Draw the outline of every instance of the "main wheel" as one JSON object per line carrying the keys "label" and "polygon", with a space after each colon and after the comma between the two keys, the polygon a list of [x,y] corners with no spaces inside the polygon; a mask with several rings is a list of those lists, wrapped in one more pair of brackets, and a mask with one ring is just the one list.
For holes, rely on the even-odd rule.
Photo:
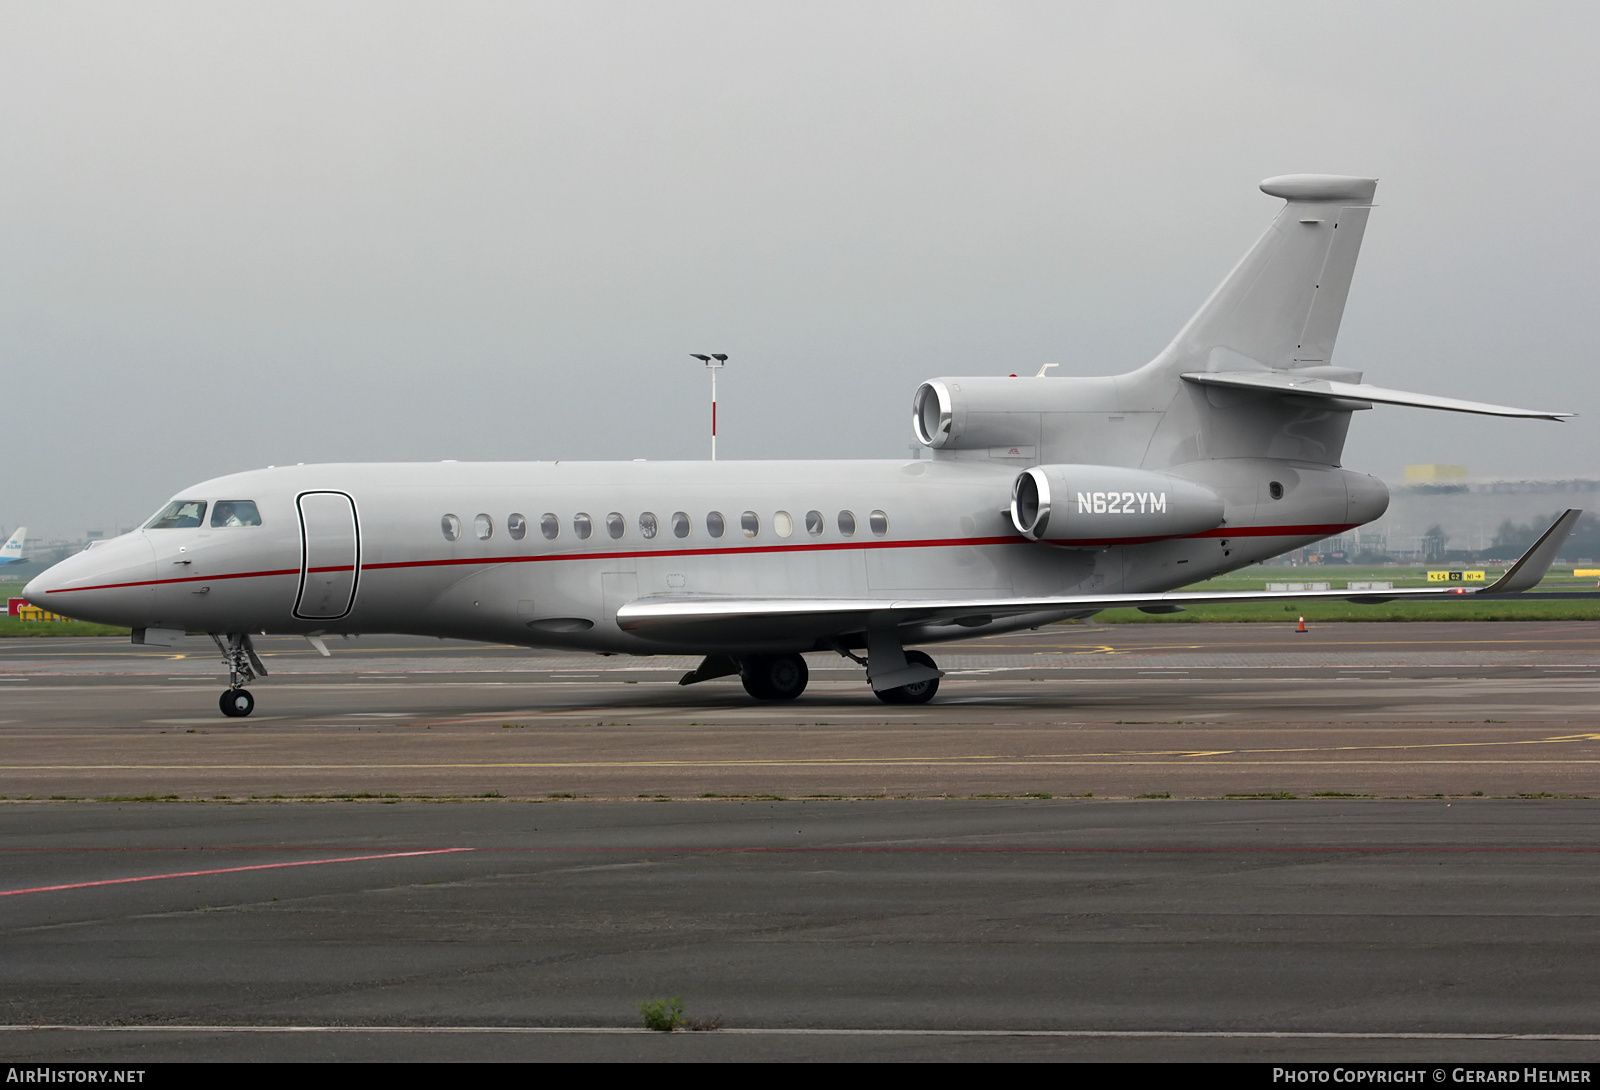
{"label": "main wheel", "polygon": [[[938,677],[895,688],[884,690],[874,690],[875,694],[881,701],[891,704],[923,704],[932,700],[938,689],[940,680]],[[909,650],[905,652],[906,662],[937,668],[931,657],[919,651]]]}
{"label": "main wheel", "polygon": [[227,690],[219,697],[219,706],[222,713],[228,717],[245,717],[250,715],[253,710],[255,702],[253,697],[247,690],[240,688]]}
{"label": "main wheel", "polygon": [[793,700],[802,694],[808,682],[808,669],[803,658],[798,653],[769,656],[750,656],[741,661],[741,680],[748,694],[759,700]]}

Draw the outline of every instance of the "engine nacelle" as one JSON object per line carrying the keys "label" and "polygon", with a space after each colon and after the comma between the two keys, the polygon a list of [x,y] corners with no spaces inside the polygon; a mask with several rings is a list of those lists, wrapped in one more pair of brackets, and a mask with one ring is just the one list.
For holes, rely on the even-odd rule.
{"label": "engine nacelle", "polygon": [[934,449],[964,450],[1018,446],[1035,447],[1039,443],[1041,411],[1053,407],[1038,403],[1041,392],[1059,393],[1070,388],[1061,379],[1049,380],[1050,386],[1028,380],[983,377],[954,380],[930,380],[920,385],[913,401],[913,430],[919,442]]}
{"label": "engine nacelle", "polygon": [[1080,465],[1042,465],[1023,471],[1013,484],[1010,514],[1017,531],[1032,539],[1078,547],[1101,548],[1116,544],[1132,544],[1200,533],[1223,525],[1224,503],[1213,491],[1195,482],[1157,472],[1110,466]]}

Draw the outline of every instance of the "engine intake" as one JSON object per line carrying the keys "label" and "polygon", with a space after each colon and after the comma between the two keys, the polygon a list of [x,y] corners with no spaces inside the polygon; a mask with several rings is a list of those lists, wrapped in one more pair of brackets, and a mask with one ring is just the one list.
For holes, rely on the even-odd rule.
{"label": "engine intake", "polygon": [[1092,465],[1045,465],[1030,468],[1019,475],[1013,484],[1010,514],[1016,530],[1029,538],[1066,546],[1098,548],[1185,536],[1216,528],[1224,522],[1222,499],[1209,489],[1189,480],[1144,470]]}
{"label": "engine intake", "polygon": [[1077,388],[1064,379],[967,378],[946,380],[936,379],[921,383],[913,399],[913,429],[919,443],[937,450],[965,450],[1036,446],[1040,441],[1041,412],[1051,409],[1054,403],[1040,397],[1044,394],[1074,394]]}

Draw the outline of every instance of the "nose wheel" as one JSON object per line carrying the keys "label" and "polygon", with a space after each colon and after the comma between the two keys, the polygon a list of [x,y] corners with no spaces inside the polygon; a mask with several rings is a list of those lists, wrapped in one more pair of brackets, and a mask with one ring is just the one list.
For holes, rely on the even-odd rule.
{"label": "nose wheel", "polygon": [[249,717],[255,706],[254,697],[242,686],[267,674],[267,670],[254,649],[249,635],[245,633],[229,634],[225,640],[214,632],[211,637],[222,654],[224,663],[229,673],[229,689],[219,697],[219,706],[223,715],[232,718]]}
{"label": "nose wheel", "polygon": [[228,717],[245,717],[250,715],[254,708],[255,702],[249,691],[242,688],[226,690],[219,699],[219,706],[222,713]]}

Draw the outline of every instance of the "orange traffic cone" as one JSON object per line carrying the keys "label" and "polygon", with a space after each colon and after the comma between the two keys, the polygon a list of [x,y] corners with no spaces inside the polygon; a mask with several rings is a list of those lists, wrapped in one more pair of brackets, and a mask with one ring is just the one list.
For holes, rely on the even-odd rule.
{"label": "orange traffic cone", "polygon": [[1300,614],[1298,625],[1296,631],[1299,633],[1304,633],[1308,632],[1305,622],[1304,616]]}

